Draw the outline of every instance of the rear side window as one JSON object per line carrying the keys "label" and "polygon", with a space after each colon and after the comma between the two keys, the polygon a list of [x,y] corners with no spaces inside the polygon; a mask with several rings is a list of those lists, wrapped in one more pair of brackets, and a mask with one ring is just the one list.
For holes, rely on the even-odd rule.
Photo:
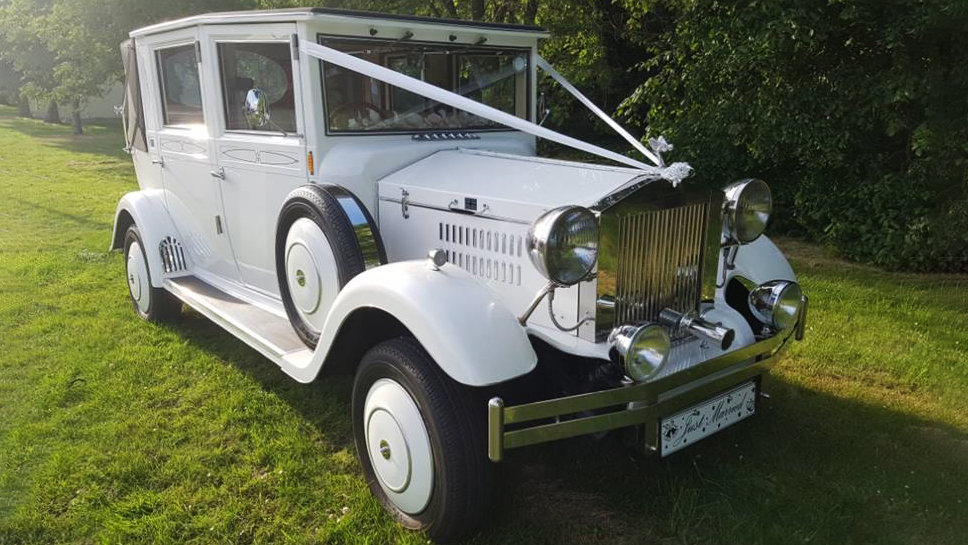
{"label": "rear side window", "polygon": [[[289,43],[273,43],[242,42],[238,43],[219,43],[218,48],[227,130],[255,130],[293,133],[297,132],[293,83],[293,74]],[[249,127],[242,106],[250,89],[259,89],[265,93],[269,104],[269,123],[262,127]]]}
{"label": "rear side window", "polygon": [[130,148],[147,151],[144,117],[136,50],[133,43],[130,39],[121,43],[122,58],[125,77],[125,83],[122,118],[124,126],[126,144]]}
{"label": "rear side window", "polygon": [[204,123],[196,52],[194,44],[158,50],[156,54],[160,75],[164,125],[199,125]]}

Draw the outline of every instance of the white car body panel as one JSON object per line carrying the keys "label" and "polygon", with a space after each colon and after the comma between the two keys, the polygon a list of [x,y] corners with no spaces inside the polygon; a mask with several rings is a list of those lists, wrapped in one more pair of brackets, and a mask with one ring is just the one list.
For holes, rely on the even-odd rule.
{"label": "white car body panel", "polygon": [[[163,280],[189,274],[248,305],[286,319],[275,270],[276,221],[287,193],[304,183],[339,184],[358,197],[379,226],[389,263],[357,275],[338,294],[325,321],[317,350],[276,351],[256,339],[258,325],[235,323],[212,307],[202,311],[257,349],[302,383],[318,376],[346,319],[359,309],[376,308],[389,313],[409,329],[446,373],[461,383],[477,386],[496,384],[531,372],[538,359],[529,338],[539,339],[568,354],[608,360],[609,343],[595,339],[594,322],[565,332],[554,325],[544,300],[523,326],[517,320],[547,281],[528,260],[523,244],[531,223],[545,211],[563,205],[590,206],[646,175],[639,169],[536,158],[536,137],[525,132],[499,129],[476,132],[473,139],[417,141],[408,134],[328,134],[319,60],[297,49],[291,64],[297,133],[227,130],[218,63],[218,42],[316,43],[320,37],[400,39],[408,33],[414,42],[477,44],[519,49],[531,58],[529,80],[535,82],[537,45],[544,32],[384,18],[281,10],[198,16],[139,29],[131,33],[136,46],[148,151],[132,150],[141,191],[124,196],[118,208],[130,211],[142,233],[154,285],[179,292]],[[195,43],[201,56],[198,75],[205,123],[190,129],[164,126],[156,52],[163,48]],[[791,268],[772,241],[764,237],[739,249],[731,275],[740,275],[757,283],[778,279],[796,280]],[[555,292],[553,310],[556,320],[567,328],[595,311],[597,281],[593,279]],[[744,318],[725,303],[720,285],[710,316],[736,331],[733,351],[756,340]],[[176,237],[189,252],[190,269],[165,275],[157,245],[167,236]],[[719,348],[684,342],[675,349],[677,365],[684,366],[716,356]],[[438,271],[427,269],[425,256],[430,249],[443,249],[451,262]],[[527,87],[529,121],[535,121],[536,84]]]}
{"label": "white car body panel", "polygon": [[751,243],[739,247],[734,263],[733,273],[744,277],[756,284],[761,284],[773,280],[783,280],[796,281],[796,275],[786,258],[777,246],[764,234]]}
{"label": "white car body panel", "polygon": [[167,236],[180,237],[174,223],[168,213],[165,204],[165,192],[160,189],[149,189],[127,193],[121,198],[116,209],[111,249],[124,249],[124,233],[119,231],[119,221],[123,212],[127,212],[132,218],[140,233],[148,263],[152,287],[163,287],[164,269],[158,249],[158,244]]}
{"label": "white car body panel", "polygon": [[481,386],[498,383],[531,371],[536,364],[537,358],[524,330],[515,317],[492,291],[461,269],[450,264],[433,271],[425,260],[393,263],[369,270],[352,279],[337,296],[320,337],[319,347],[305,367],[283,365],[285,371],[301,382],[310,382],[315,378],[326,360],[328,350],[344,322],[355,311],[362,308],[376,308],[393,316],[403,323],[444,371],[455,380],[464,384]]}

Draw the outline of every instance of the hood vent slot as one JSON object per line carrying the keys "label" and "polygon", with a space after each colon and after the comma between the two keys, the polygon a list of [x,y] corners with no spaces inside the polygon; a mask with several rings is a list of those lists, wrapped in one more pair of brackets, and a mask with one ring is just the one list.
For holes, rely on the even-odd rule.
{"label": "hood vent slot", "polygon": [[523,237],[506,231],[483,229],[459,224],[438,222],[438,237],[446,253],[449,262],[480,278],[515,285],[521,285],[522,268],[521,264],[524,248]]}

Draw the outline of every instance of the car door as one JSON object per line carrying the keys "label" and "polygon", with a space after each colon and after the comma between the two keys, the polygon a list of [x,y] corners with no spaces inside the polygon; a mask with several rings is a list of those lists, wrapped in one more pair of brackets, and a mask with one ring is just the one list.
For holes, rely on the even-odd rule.
{"label": "car door", "polygon": [[[213,27],[206,29],[206,45],[217,59],[219,115],[215,150],[226,220],[236,261],[244,284],[265,294],[279,295],[275,267],[275,224],[286,194],[308,181],[298,61],[293,60],[291,38],[296,31],[295,24],[256,25]],[[247,92],[259,88],[268,104],[269,120],[263,126],[253,126],[242,110]]]}
{"label": "car door", "polygon": [[186,29],[180,32],[165,34],[163,38],[148,41],[150,50],[158,99],[155,103],[156,131],[149,131],[148,137],[154,147],[153,161],[161,166],[163,184],[169,211],[184,240],[182,244],[188,248],[198,275],[239,282],[240,278],[224,223],[220,188],[212,174],[213,139],[207,121],[212,107],[204,102],[206,81],[202,74],[202,63],[209,61],[201,57],[195,29]]}

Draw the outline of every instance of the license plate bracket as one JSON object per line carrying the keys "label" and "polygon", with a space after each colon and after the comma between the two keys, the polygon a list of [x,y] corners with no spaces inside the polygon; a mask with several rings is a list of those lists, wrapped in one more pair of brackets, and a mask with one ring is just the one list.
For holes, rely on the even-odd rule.
{"label": "license plate bracket", "polygon": [[755,381],[749,381],[693,406],[663,418],[659,421],[660,452],[661,456],[666,456],[730,426],[755,414],[757,385]]}

